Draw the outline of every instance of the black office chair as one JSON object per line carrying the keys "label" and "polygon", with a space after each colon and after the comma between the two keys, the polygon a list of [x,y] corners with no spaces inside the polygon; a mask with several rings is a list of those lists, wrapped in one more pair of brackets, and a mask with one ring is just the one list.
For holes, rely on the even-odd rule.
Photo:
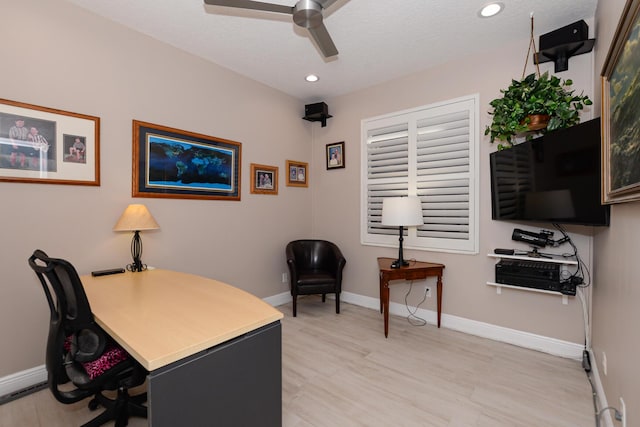
{"label": "black office chair", "polygon": [[[130,397],[127,389],[143,384],[147,373],[139,364],[110,338],[95,322],[90,306],[79,277],[74,267],[68,261],[48,257],[43,251],[37,249],[29,259],[29,265],[34,270],[42,285],[51,311],[50,324],[46,350],[46,367],[48,375],[48,385],[55,398],[62,403],[69,404],[93,396],[89,404],[90,410],[95,410],[100,404],[106,408],[102,413],[81,427],[98,427],[111,420],[115,420],[115,427],[127,426],[129,416],[147,417],[147,409],[143,404],[146,400],[146,393]],[[117,397],[113,399],[108,398],[101,393],[105,390],[117,390]],[[71,381],[75,387],[61,386]]]}
{"label": "black office chair", "polygon": [[291,294],[293,298],[293,317],[297,316],[297,295],[303,295],[322,294],[322,302],[326,301],[326,294],[335,294],[336,306],[336,313],[340,313],[340,299],[342,276],[342,272],[346,262],[340,250],[334,243],[323,240],[297,240],[289,243],[286,247],[286,256],[290,274],[290,280]]}

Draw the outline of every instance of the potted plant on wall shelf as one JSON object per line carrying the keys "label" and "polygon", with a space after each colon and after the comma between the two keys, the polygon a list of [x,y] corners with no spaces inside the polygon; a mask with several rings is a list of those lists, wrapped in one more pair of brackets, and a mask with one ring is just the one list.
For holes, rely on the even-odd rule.
{"label": "potted plant on wall shelf", "polygon": [[497,140],[505,141],[507,145],[499,144],[498,149],[510,148],[515,143],[516,136],[526,134],[526,139],[530,139],[536,134],[572,126],[580,122],[579,113],[587,105],[592,105],[592,101],[585,94],[575,95],[573,90],[569,88],[573,82],[569,79],[563,81],[555,76],[550,76],[547,72],[537,77],[534,72],[519,81],[513,80],[510,86],[506,89],[501,90],[502,96],[489,102],[494,111],[489,113],[493,116],[492,123],[485,128],[485,135],[490,135],[490,142]]}

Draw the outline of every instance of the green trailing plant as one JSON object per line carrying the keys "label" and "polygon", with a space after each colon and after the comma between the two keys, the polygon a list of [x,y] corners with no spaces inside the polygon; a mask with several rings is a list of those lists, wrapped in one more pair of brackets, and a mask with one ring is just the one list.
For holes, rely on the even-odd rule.
{"label": "green trailing plant", "polygon": [[[546,72],[537,78],[535,73],[530,74],[520,81],[513,80],[510,86],[500,92],[504,95],[489,102],[494,111],[489,113],[493,116],[492,123],[485,128],[485,135],[490,135],[490,142],[497,140],[505,141],[507,145],[499,144],[498,149],[511,148],[516,142],[516,136],[526,134],[526,139],[530,139],[536,134],[572,126],[580,123],[579,112],[587,105],[592,105],[592,101],[585,94],[575,95],[575,91],[569,89],[573,82],[569,79],[563,80]],[[546,129],[530,132],[531,115],[549,115],[549,121]]]}

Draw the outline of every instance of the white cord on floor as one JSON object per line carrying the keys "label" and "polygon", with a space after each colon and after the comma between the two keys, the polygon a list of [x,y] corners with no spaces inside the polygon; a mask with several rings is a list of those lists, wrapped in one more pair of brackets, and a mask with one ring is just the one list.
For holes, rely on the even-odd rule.
{"label": "white cord on floor", "polygon": [[413,311],[410,308],[408,302],[408,297],[412,290],[413,285],[413,281],[410,281],[409,289],[405,295],[405,305],[409,314],[407,317],[407,322],[413,326],[424,326],[428,323],[426,320],[416,315],[417,312],[421,304],[425,301],[427,297],[428,287],[425,287],[425,292],[423,298],[417,305]]}

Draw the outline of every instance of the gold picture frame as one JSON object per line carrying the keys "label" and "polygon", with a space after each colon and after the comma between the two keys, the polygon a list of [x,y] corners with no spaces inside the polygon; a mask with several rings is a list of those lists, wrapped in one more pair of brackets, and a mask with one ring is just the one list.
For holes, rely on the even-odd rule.
{"label": "gold picture frame", "polygon": [[242,144],[238,142],[145,122],[133,120],[133,166],[132,197],[226,200],[241,201],[241,160]]}
{"label": "gold picture frame", "polygon": [[0,99],[0,181],[31,183],[62,184],[96,186],[100,186],[100,117],[91,116],[4,99]]}
{"label": "gold picture frame", "polygon": [[286,168],[287,174],[286,185],[294,187],[308,187],[308,163],[290,160],[286,160]]}
{"label": "gold picture frame", "polygon": [[278,166],[273,166],[250,163],[250,175],[251,179],[250,194],[257,194],[278,195]]}
{"label": "gold picture frame", "polygon": [[640,0],[627,0],[601,73],[602,101],[602,202],[606,204],[619,203],[640,200],[640,146],[636,143],[640,138],[640,112],[636,107],[640,101],[640,87],[632,76],[637,75],[637,64],[640,59]]}

